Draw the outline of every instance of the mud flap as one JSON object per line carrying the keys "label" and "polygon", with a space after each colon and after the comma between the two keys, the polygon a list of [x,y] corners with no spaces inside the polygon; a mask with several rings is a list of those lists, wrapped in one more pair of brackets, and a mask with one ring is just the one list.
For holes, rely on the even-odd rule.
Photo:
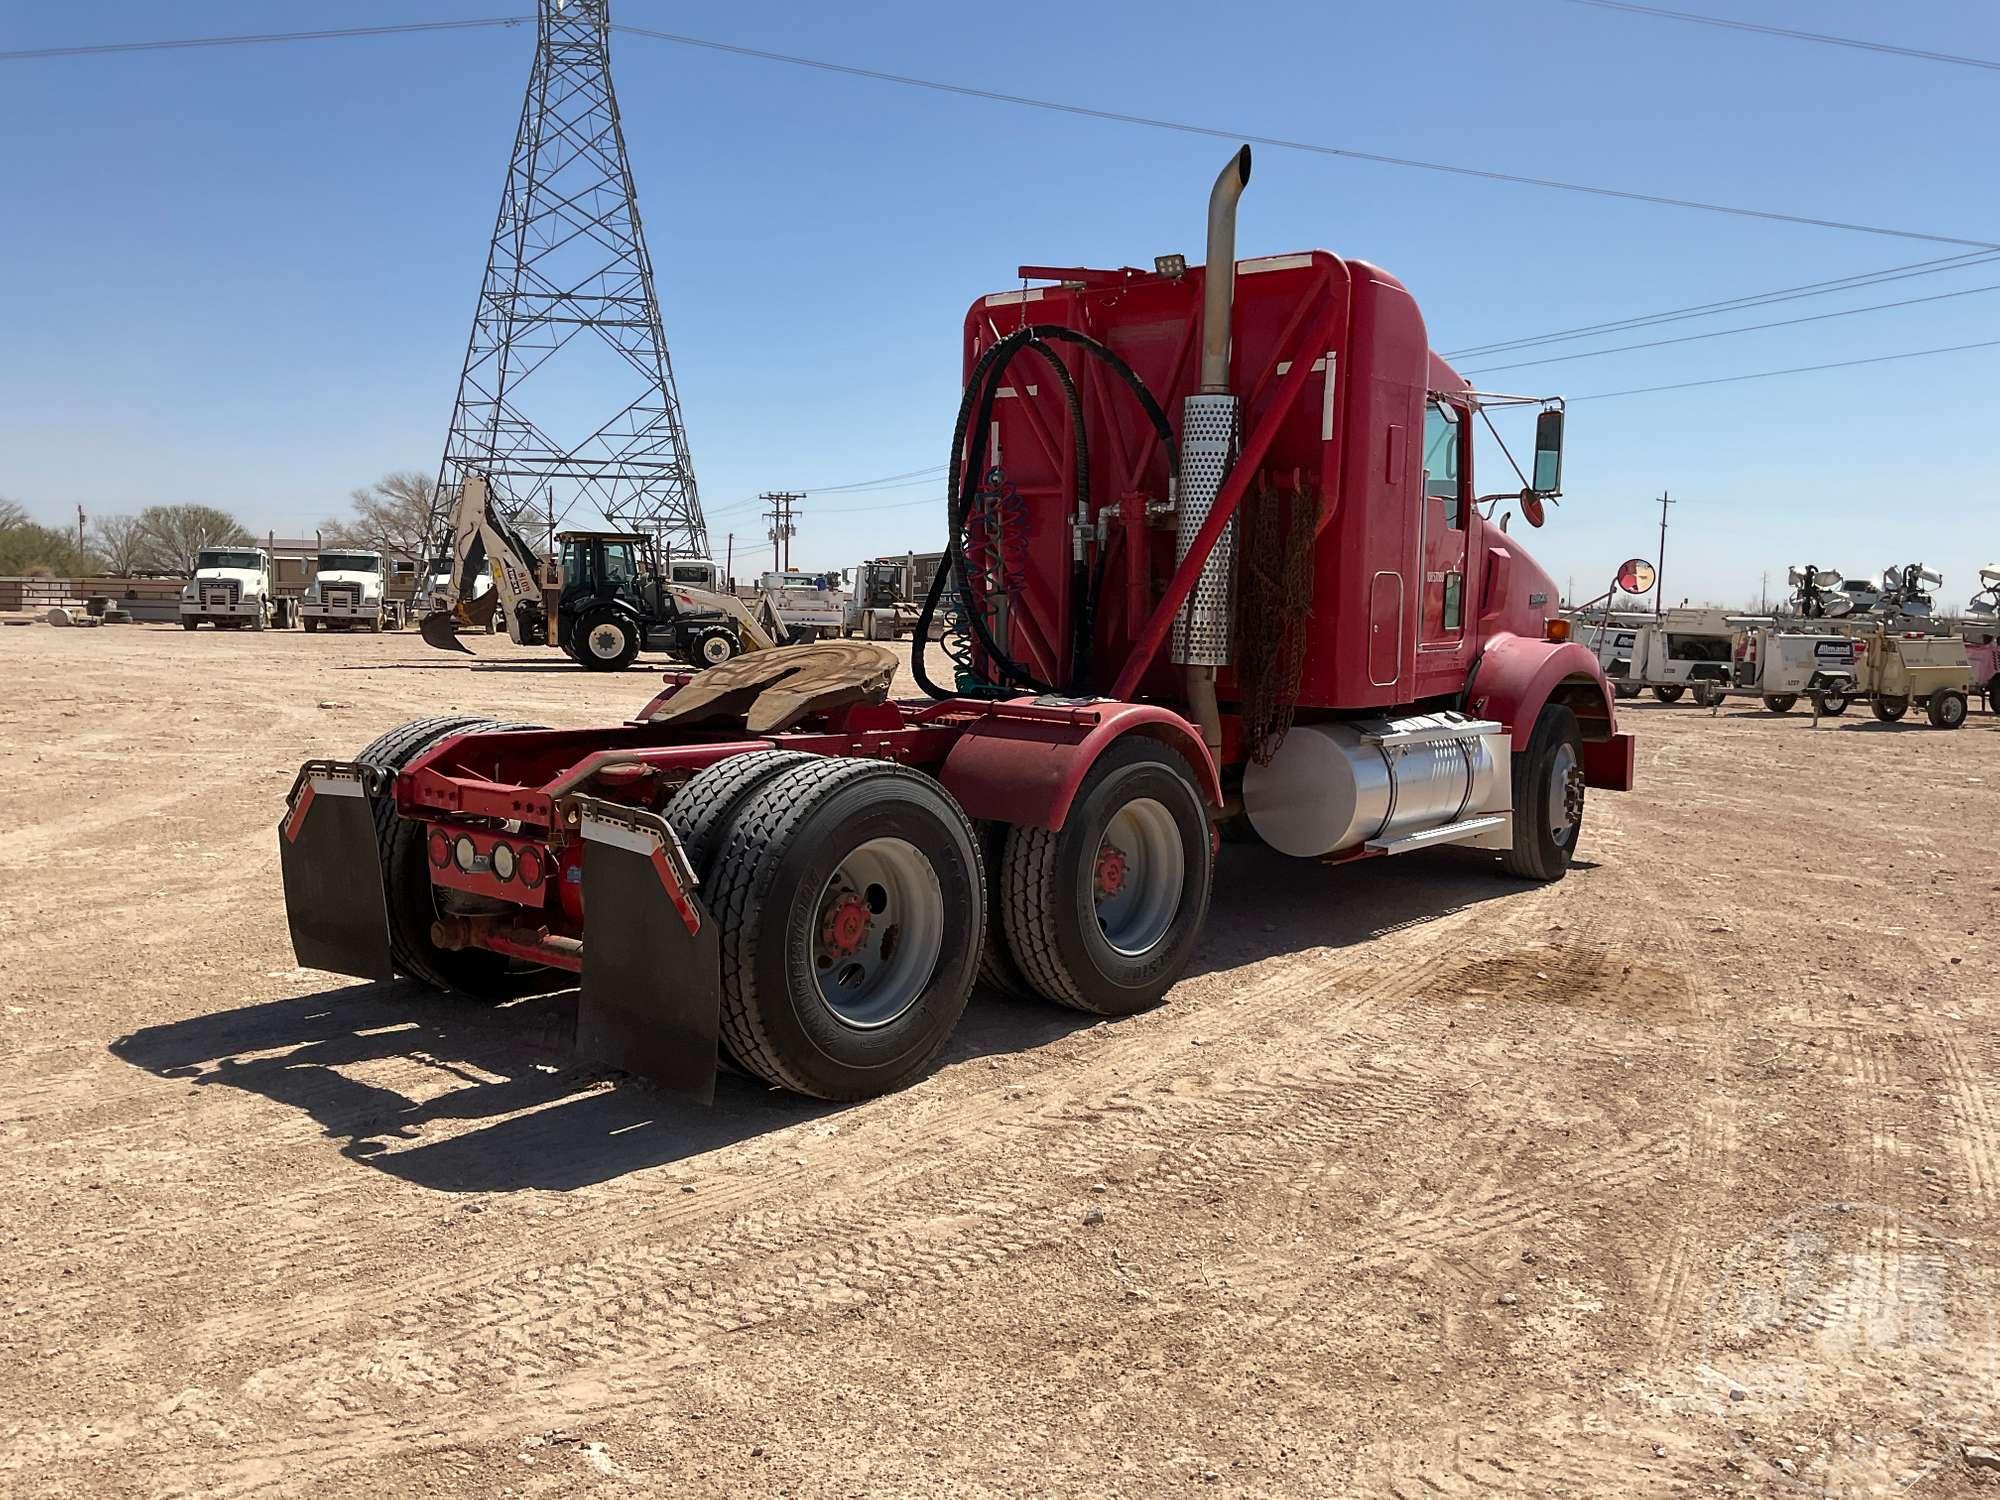
{"label": "mud flap", "polygon": [[313,760],[301,768],[279,833],[282,879],[292,944],[298,965],[361,978],[384,980],[393,978],[385,897],[371,792],[376,773],[363,765]]}
{"label": "mud flap", "polygon": [[696,880],[676,834],[663,819],[644,811],[587,798],[573,798],[563,805],[576,811],[584,846],[583,869],[584,949],[576,1044],[579,1056],[650,1079],[664,1088],[712,1103],[719,1047],[720,963],[717,928],[695,894]]}

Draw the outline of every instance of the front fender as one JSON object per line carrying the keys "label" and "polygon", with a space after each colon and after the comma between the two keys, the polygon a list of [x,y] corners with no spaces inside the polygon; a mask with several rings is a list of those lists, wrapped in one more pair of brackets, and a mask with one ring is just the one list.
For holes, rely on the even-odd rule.
{"label": "front fender", "polygon": [[1056,830],[1063,825],[1078,790],[1098,757],[1114,742],[1133,734],[1154,738],[1176,750],[1189,764],[1201,793],[1212,809],[1223,806],[1218,773],[1196,729],[1186,719],[1158,705],[1129,703],[1079,705],[1067,720],[1051,716],[1030,698],[998,704],[978,722],[961,733],[936,775],[971,818]]}
{"label": "front fender", "polygon": [[1513,750],[1524,751],[1543,707],[1552,700],[1565,703],[1575,711],[1584,735],[1583,758],[1587,785],[1609,790],[1631,790],[1636,751],[1632,736],[1616,729],[1614,695],[1594,653],[1577,642],[1553,642],[1506,633],[1492,637],[1467,683],[1465,709],[1476,717],[1496,719],[1508,728]]}

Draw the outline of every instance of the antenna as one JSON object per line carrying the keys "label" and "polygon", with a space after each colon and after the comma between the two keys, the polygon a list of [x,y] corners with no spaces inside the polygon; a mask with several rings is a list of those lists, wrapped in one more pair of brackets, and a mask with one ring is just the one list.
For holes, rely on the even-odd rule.
{"label": "antenna", "polygon": [[[468,473],[484,474],[504,514],[514,521],[533,509],[553,528],[581,503],[614,528],[652,533],[670,555],[708,555],[709,547],[610,73],[608,0],[538,0],[537,44],[442,459],[432,517],[433,534],[443,528]],[[578,407],[584,393],[601,393],[593,410]]]}

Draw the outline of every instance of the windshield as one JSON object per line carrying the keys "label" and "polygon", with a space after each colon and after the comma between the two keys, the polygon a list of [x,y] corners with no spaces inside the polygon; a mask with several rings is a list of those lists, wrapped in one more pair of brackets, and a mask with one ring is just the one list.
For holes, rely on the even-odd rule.
{"label": "windshield", "polygon": [[197,569],[226,569],[256,571],[262,567],[261,555],[257,551],[215,549],[202,551],[198,554]]}
{"label": "windshield", "polygon": [[379,557],[367,554],[347,554],[321,553],[318,559],[318,572],[359,572],[374,573],[381,571],[381,561]]}
{"label": "windshield", "polygon": [[708,581],[710,574],[710,566],[705,564],[677,564],[672,566],[672,580],[677,583],[698,584]]}

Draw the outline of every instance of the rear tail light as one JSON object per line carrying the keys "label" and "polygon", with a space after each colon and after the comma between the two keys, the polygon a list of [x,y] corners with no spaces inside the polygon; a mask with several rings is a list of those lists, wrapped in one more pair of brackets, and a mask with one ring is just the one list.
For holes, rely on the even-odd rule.
{"label": "rear tail light", "polygon": [[454,861],[460,870],[468,873],[474,868],[477,858],[476,846],[470,836],[462,835],[455,842],[453,850]]}
{"label": "rear tail light", "polygon": [[443,830],[433,829],[428,836],[428,851],[430,863],[435,867],[444,868],[451,860],[451,851],[450,842]]}
{"label": "rear tail light", "polygon": [[513,880],[516,870],[517,862],[515,849],[502,842],[494,845],[490,857],[492,871],[497,878],[503,882]]}
{"label": "rear tail light", "polygon": [[546,874],[546,865],[541,850],[533,845],[524,845],[518,852],[516,872],[521,883],[530,889],[541,886]]}

